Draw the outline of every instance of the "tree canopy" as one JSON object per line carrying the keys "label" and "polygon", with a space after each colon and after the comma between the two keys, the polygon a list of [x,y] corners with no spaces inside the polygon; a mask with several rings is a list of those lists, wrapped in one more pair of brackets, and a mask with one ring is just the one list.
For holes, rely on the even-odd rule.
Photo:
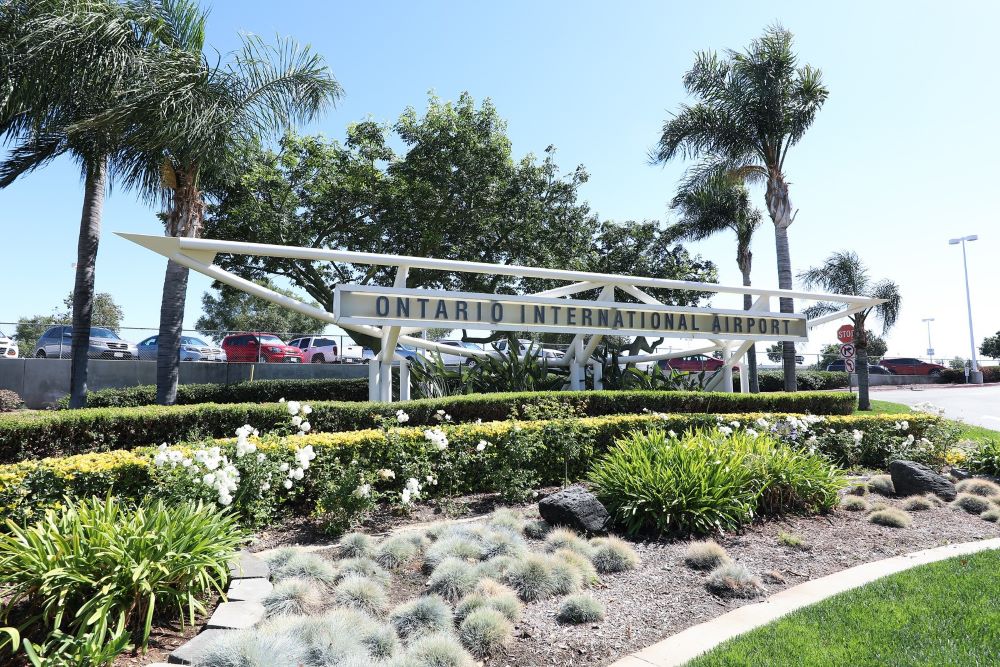
{"label": "tree canopy", "polygon": [[[203,315],[195,322],[195,327],[206,336],[219,340],[228,332],[252,331],[271,332],[291,338],[291,334],[309,334],[322,332],[326,326],[324,322],[300,313],[295,312],[227,285],[216,283],[212,285],[215,292],[206,292],[202,298]],[[292,298],[300,298],[299,294],[275,286],[271,281],[258,280],[261,285]]]}
{"label": "tree canopy", "polygon": [[[57,324],[69,324],[72,320],[74,299],[71,291],[62,303],[66,309],[62,311],[55,309],[50,315],[39,315],[20,318],[17,323],[15,337],[19,342],[25,345],[34,345],[48,327]],[[119,334],[124,316],[123,308],[116,304],[111,293],[96,293],[93,300],[92,326],[105,327]]]}
{"label": "tree canopy", "polygon": [[979,349],[980,354],[991,359],[1000,359],[1000,330],[997,333],[990,337],[984,339]]}

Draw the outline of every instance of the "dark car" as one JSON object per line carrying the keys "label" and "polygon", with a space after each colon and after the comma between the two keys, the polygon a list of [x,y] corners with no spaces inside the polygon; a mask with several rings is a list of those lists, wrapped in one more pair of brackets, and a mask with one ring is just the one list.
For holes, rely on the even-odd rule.
{"label": "dark car", "polygon": [[917,375],[935,377],[939,377],[946,368],[942,365],[926,362],[916,358],[884,358],[880,363],[894,374],[903,375]]}
{"label": "dark car", "polygon": [[245,333],[226,336],[222,342],[222,348],[225,352],[229,362],[291,363],[304,363],[304,355],[300,349],[286,344],[274,334],[266,333]]}
{"label": "dark car", "polygon": [[[139,355],[135,344],[122,339],[112,330],[101,327],[91,327],[88,351],[88,357],[98,359],[134,359]],[[48,329],[37,342],[34,356],[38,358],[71,358],[73,328],[69,326],[53,326]]]}
{"label": "dark car", "polygon": [[[187,336],[181,336],[179,352],[180,361],[198,361],[227,362],[227,355],[223,349],[215,345],[211,345],[198,338]],[[138,355],[141,360],[156,360],[158,353],[158,336],[152,336],[138,343]]]}
{"label": "dark car", "polygon": [[[880,365],[868,364],[868,371],[869,375],[893,375],[892,371],[885,367]],[[846,372],[845,361],[841,359],[833,362],[827,365],[826,370],[829,371]]]}

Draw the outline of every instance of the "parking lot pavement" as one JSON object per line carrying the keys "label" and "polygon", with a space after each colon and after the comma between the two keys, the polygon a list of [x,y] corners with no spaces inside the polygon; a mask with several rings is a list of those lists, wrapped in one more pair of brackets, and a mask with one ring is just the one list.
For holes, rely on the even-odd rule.
{"label": "parking lot pavement", "polygon": [[871,394],[872,398],[906,404],[911,406],[924,402],[929,402],[944,410],[945,416],[954,419],[960,419],[968,423],[1000,431],[1000,383],[991,385],[942,387],[933,385],[914,385],[881,389]]}

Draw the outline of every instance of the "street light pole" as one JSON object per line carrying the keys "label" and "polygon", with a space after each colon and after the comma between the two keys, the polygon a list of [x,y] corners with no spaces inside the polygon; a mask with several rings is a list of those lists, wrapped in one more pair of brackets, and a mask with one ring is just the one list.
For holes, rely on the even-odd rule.
{"label": "street light pole", "polygon": [[927,324],[928,345],[927,349],[927,353],[930,358],[930,361],[933,362],[934,350],[931,340],[931,322],[935,321],[935,318],[931,317],[932,318],[925,318],[921,321]]}
{"label": "street light pole", "polygon": [[963,265],[966,291],[970,340],[970,371],[968,376],[970,384],[981,384],[983,380],[982,372],[978,370],[978,366],[976,358],[975,340],[973,330],[973,324],[971,306],[971,300],[968,277],[966,246],[966,242],[971,242],[978,239],[978,235],[970,235],[949,240],[949,244],[954,245],[961,244],[963,255]]}

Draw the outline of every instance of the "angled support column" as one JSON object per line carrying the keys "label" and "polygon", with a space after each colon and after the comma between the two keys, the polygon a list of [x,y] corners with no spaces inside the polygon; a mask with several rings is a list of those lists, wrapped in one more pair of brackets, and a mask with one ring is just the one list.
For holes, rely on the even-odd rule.
{"label": "angled support column", "polygon": [[380,372],[380,364],[377,357],[370,360],[368,369],[369,373],[369,390],[368,394],[370,402],[378,402],[381,397],[379,389],[380,381],[381,377]]}
{"label": "angled support column", "polygon": [[601,363],[597,361],[590,362],[592,370],[593,383],[595,392],[603,389],[603,367]]}
{"label": "angled support column", "polygon": [[399,360],[399,401],[408,401],[411,397],[410,372],[410,361],[404,358]]}

